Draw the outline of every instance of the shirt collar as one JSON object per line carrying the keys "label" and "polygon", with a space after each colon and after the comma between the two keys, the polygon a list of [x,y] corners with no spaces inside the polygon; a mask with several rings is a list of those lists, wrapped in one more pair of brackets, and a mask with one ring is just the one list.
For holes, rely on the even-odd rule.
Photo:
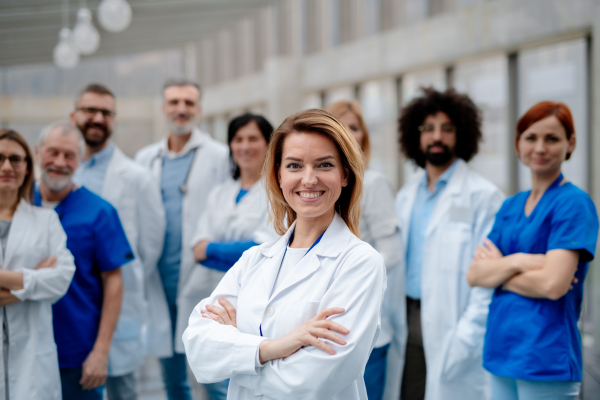
{"label": "shirt collar", "polygon": [[[438,179],[435,184],[436,192],[437,193],[441,187],[445,186],[449,180],[452,176],[455,170],[458,163],[459,158],[457,158],[444,172]],[[428,185],[428,178],[426,170],[421,181],[421,186],[426,188]]]}
{"label": "shirt collar", "polygon": [[109,143],[105,148],[98,152],[94,154],[90,157],[89,161],[85,159],[82,160],[82,164],[88,167],[92,167],[99,163],[108,163],[112,157],[114,150],[115,146],[113,142],[109,142]]}
{"label": "shirt collar", "polygon": [[203,141],[203,134],[198,128],[194,128],[191,135],[189,139],[181,151],[177,153],[173,152],[168,149],[168,137],[163,140],[161,146],[161,152],[166,155],[170,158],[176,158],[181,157],[185,155],[192,150],[202,145]]}

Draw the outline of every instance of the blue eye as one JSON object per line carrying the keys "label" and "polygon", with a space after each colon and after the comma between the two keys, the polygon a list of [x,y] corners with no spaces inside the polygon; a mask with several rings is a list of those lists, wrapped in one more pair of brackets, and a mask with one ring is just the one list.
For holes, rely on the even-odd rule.
{"label": "blue eye", "polygon": [[322,168],[329,168],[333,167],[333,164],[329,162],[325,162],[320,165]]}
{"label": "blue eye", "polygon": [[300,165],[296,163],[291,163],[287,165],[286,168],[292,169],[296,169],[300,168]]}

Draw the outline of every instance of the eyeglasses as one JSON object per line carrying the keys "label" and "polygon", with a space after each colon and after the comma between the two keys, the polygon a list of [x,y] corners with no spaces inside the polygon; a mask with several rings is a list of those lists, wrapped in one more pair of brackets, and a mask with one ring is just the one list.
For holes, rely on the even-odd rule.
{"label": "eyeglasses", "polygon": [[75,111],[81,111],[85,116],[89,118],[93,118],[99,111],[105,119],[112,118],[117,114],[113,111],[104,109],[102,109],[91,107],[79,107],[75,109],[77,110]]}
{"label": "eyeglasses", "polygon": [[[439,127],[442,133],[455,133],[457,128],[453,125],[449,123],[445,123],[440,125]],[[436,130],[436,125],[432,124],[427,124],[417,127],[420,132],[428,133],[432,133]]]}
{"label": "eyeglasses", "polygon": [[23,166],[24,166],[28,157],[25,157],[17,155],[5,156],[7,155],[0,154],[0,168],[4,163],[7,158],[14,169],[18,169]]}

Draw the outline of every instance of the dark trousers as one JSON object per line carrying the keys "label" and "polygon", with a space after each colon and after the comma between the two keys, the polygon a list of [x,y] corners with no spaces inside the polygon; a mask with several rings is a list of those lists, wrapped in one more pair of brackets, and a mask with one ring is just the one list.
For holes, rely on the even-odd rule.
{"label": "dark trousers", "polygon": [[425,395],[426,377],[426,365],[423,344],[421,326],[421,318],[420,301],[407,297],[407,314],[408,336],[405,357],[405,362],[403,376],[402,380],[401,395],[402,400],[423,400]]}

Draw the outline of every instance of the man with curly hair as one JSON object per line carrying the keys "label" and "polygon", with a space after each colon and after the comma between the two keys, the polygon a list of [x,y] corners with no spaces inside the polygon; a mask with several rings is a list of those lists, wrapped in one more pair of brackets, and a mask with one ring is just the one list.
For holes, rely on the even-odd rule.
{"label": "man with curly hair", "polygon": [[459,94],[452,89],[441,92],[426,87],[422,97],[416,98],[403,109],[399,121],[401,152],[423,170],[423,174],[405,185],[399,192],[396,199],[396,207],[402,229],[402,236],[406,257],[406,316],[402,307],[401,321],[406,321],[408,334],[405,342],[399,345],[406,350],[401,389],[403,400],[423,399],[432,400],[484,400],[490,398],[488,378],[482,366],[481,355],[489,302],[492,294],[491,290],[470,287],[465,277],[476,247],[488,234],[504,196],[495,186],[468,168],[466,163],[475,156],[482,137],[480,112],[468,96]]}

